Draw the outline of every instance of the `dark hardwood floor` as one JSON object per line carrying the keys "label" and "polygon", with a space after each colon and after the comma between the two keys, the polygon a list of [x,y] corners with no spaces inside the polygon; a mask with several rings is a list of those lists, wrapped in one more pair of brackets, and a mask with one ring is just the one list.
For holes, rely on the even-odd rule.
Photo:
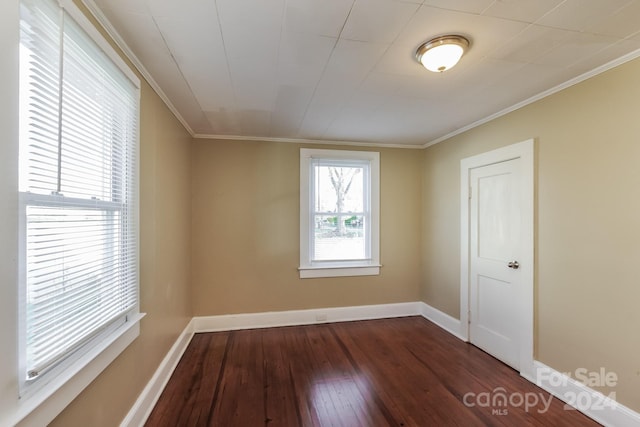
{"label": "dark hardwood floor", "polygon": [[[565,410],[562,402],[554,398],[546,409],[550,396],[521,377],[515,371],[473,346],[462,342],[421,317],[403,318],[279,328],[196,334],[185,353],[147,422],[146,426],[223,426],[227,427],[278,426],[546,426],[598,426],[576,410]],[[527,400],[532,406],[525,408]]]}

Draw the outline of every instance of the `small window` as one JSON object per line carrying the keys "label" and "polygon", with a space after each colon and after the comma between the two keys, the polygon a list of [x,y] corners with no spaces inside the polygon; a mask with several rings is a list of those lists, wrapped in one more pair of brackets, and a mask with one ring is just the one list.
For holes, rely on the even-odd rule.
{"label": "small window", "polygon": [[300,172],[300,278],[373,275],[379,274],[379,152],[331,150],[301,149]]}
{"label": "small window", "polygon": [[20,34],[20,264],[19,379],[21,395],[30,394],[51,382],[52,378],[73,370],[73,365],[98,346],[115,339],[133,322],[138,321],[138,204],[137,177],[139,82],[109,56],[56,0],[22,0],[21,5]]}

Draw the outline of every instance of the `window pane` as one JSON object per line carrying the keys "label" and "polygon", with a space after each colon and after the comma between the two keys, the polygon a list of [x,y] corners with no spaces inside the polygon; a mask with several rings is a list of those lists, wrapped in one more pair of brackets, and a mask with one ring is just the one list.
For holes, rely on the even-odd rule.
{"label": "window pane", "polygon": [[366,259],[366,245],[364,221],[364,216],[360,215],[315,215],[314,228],[314,261],[345,260],[359,260]]}
{"label": "window pane", "polygon": [[128,315],[137,309],[137,202],[137,148],[139,93],[137,85],[73,19],[55,0],[21,0],[20,78],[20,188],[23,213],[20,295],[20,364],[22,371],[21,392],[29,388],[28,380],[36,378],[82,348],[86,350],[97,340],[128,320]]}
{"label": "window pane", "polygon": [[323,164],[322,160],[314,169],[316,187],[315,190],[315,212],[327,212],[344,213],[349,212],[358,213],[362,213],[364,209],[363,185],[364,181],[364,167],[352,166],[347,167],[330,164]]}
{"label": "window pane", "polygon": [[60,34],[62,22],[60,11],[56,4],[30,0],[21,3],[20,81],[20,116],[19,120],[20,138],[20,190],[41,194],[50,194],[58,190],[58,150],[59,144],[58,131],[60,92],[58,86],[60,78]]}
{"label": "window pane", "polygon": [[28,350],[27,368],[35,371],[54,362],[62,354],[98,329],[105,323],[131,308],[134,303],[134,296],[126,285],[127,267],[121,263],[123,247],[119,230],[122,226],[121,212],[90,209],[27,206],[27,258],[26,267],[27,281],[26,298]]}
{"label": "window pane", "polygon": [[127,138],[128,116],[132,114],[136,103],[132,84],[115,65],[110,62],[106,56],[71,18],[66,16],[64,30],[64,64],[61,127],[62,148],[61,157],[61,191],[65,196],[70,197],[115,201],[122,200],[121,178]]}

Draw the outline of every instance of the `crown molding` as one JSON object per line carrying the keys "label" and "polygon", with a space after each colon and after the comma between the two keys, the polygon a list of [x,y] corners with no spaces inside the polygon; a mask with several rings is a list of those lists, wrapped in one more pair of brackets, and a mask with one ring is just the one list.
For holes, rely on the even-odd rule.
{"label": "crown molding", "polygon": [[322,140],[298,138],[286,138],[270,137],[248,136],[195,134],[193,137],[196,139],[225,140],[244,141],[276,142],[300,144],[330,145],[349,146],[388,148],[417,149],[424,149],[423,145],[399,144],[356,141],[328,140]]}

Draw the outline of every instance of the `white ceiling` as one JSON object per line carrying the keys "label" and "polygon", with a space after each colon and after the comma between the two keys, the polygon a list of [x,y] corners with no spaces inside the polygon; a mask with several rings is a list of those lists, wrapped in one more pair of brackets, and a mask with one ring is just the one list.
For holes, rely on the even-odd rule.
{"label": "white ceiling", "polygon": [[[195,135],[343,141],[422,146],[482,120],[599,67],[640,49],[640,0],[229,0],[92,0],[154,80],[175,111]],[[415,49],[427,39],[447,33],[459,33],[471,39],[472,47],[455,68],[443,74],[430,73],[414,60]]]}

